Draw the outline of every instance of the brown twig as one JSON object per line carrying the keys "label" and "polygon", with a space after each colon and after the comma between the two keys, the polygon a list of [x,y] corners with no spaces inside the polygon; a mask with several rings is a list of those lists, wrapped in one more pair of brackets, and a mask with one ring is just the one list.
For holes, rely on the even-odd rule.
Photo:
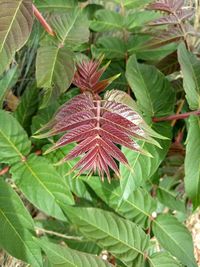
{"label": "brown twig", "polygon": [[157,118],[157,117],[152,118],[152,121],[155,122],[170,121],[184,119],[188,118],[191,115],[200,115],[200,110],[196,110],[196,111],[189,112],[180,114],[176,114],[164,117]]}

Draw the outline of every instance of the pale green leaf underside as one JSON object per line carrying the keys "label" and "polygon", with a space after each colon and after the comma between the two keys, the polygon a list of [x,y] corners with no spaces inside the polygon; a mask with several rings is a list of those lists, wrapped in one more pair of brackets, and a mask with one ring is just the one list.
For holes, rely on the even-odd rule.
{"label": "pale green leaf underside", "polygon": [[65,218],[59,204],[64,204],[66,205],[73,204],[73,198],[67,184],[63,181],[61,176],[56,171],[52,165],[44,158],[32,155],[24,162],[22,162],[15,165],[10,170],[13,178],[20,189],[29,201],[35,205],[39,209],[51,216],[61,220],[65,220]]}
{"label": "pale green leaf underside", "polygon": [[131,221],[125,220],[117,216],[110,212],[98,209],[92,208],[75,208],[63,206],[63,208],[66,214],[73,223],[78,226],[80,231],[88,238],[97,242],[98,245],[104,249],[106,249],[118,258],[128,267],[132,267],[141,266],[144,262],[144,255],[147,248],[149,244],[149,239],[142,229]]}
{"label": "pale green leaf underside", "polygon": [[11,61],[16,51],[20,49],[24,44],[27,40],[30,34],[32,27],[33,19],[32,4],[32,0],[0,0],[0,26],[1,24],[0,31],[0,57],[1,61],[0,68],[0,74],[7,68]]}
{"label": "pale green leaf underside", "polygon": [[106,180],[102,183],[99,177],[93,177],[87,178],[81,177],[94,191],[108,206],[114,209],[118,213],[130,220],[132,220],[146,229],[149,225],[150,221],[149,220],[150,215],[151,217],[152,212],[156,210],[156,206],[155,202],[147,192],[143,189],[139,188],[130,195],[127,199],[123,199],[120,204],[121,197],[123,193],[120,187],[119,182],[113,181],[110,185]]}
{"label": "pale green leaf underside", "polygon": [[32,218],[31,217],[24,206],[18,195],[14,192],[12,188],[1,179],[0,180],[0,245],[13,256],[24,261],[29,263],[36,267],[42,267],[42,262],[40,250],[33,240],[33,236],[29,230],[34,231]]}
{"label": "pale green leaf underside", "polygon": [[96,256],[94,256],[90,254],[85,253],[74,250],[71,249],[66,246],[65,247],[48,242],[44,240],[37,240],[36,242],[40,245],[42,249],[45,253],[50,262],[52,263],[54,267],[109,267],[114,266]]}

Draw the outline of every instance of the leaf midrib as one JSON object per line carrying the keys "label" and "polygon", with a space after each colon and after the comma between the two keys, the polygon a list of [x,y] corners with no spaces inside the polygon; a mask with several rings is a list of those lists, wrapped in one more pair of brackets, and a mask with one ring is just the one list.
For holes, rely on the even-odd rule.
{"label": "leaf midrib", "polygon": [[39,266],[41,266],[34,254],[32,254],[32,252],[24,241],[21,237],[20,234],[19,234],[14,226],[10,221],[6,215],[2,210],[0,207],[0,212],[7,222],[16,234],[20,240],[31,254],[36,260],[37,263],[38,261]]}
{"label": "leaf midrib", "polygon": [[[86,219],[79,215],[78,218],[79,218],[86,223],[97,229],[102,232],[114,239],[118,241],[120,243],[121,243],[130,249],[133,250],[139,254],[141,254],[144,258],[144,253],[136,248],[131,246],[123,241],[119,239],[115,236],[111,235],[111,233],[109,232],[107,232],[91,222],[91,221],[92,220],[88,221]],[[123,261],[126,265],[126,260],[125,262]],[[75,216],[77,216],[76,214]],[[84,233],[84,230],[83,231]],[[87,233],[86,234],[87,236]]]}
{"label": "leaf midrib", "polygon": [[4,133],[0,128],[0,133],[3,137],[11,146],[16,152],[20,157],[22,160],[24,157],[20,151],[19,151],[15,145]]}
{"label": "leaf midrib", "polygon": [[192,260],[193,263],[193,261],[190,257],[187,253],[187,249],[186,251],[178,244],[180,243],[176,243],[178,242],[171,236],[173,235],[168,234],[168,232],[164,229],[166,228],[162,227],[162,225],[155,220],[152,222],[157,225],[168,237],[170,239],[175,243],[182,252],[186,255],[190,262]]}
{"label": "leaf midrib", "polygon": [[15,20],[18,12],[20,8],[23,1],[24,0],[20,0],[20,1],[17,7],[13,17],[10,24],[7,32],[3,40],[2,44],[0,48],[0,52],[1,54],[4,47],[6,41],[11,30]]}

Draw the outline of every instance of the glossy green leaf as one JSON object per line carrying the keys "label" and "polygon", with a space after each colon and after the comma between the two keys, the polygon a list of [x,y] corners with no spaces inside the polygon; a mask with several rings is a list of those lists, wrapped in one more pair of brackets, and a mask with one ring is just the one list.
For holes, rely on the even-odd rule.
{"label": "glossy green leaf", "polygon": [[59,97],[58,96],[69,88],[73,78],[75,69],[74,58],[73,54],[68,48],[64,47],[54,46],[50,46],[46,45],[40,47],[37,53],[36,66],[36,72],[37,86],[40,88],[48,88],[53,93],[51,93],[54,97],[55,101],[55,96]]}
{"label": "glossy green leaf", "polygon": [[200,69],[200,61],[195,55],[190,52],[188,52],[184,44],[181,44],[178,49],[178,58],[181,68],[181,70],[183,74],[183,83],[184,89],[186,93],[186,98],[191,109],[196,109],[200,108],[200,79],[199,75]]}
{"label": "glossy green leaf", "polygon": [[74,8],[77,5],[78,1],[74,0],[56,0],[35,0],[35,4],[39,10],[46,12],[47,11],[61,11],[59,12],[68,11],[70,9]]}
{"label": "glossy green leaf", "polygon": [[62,211],[61,212],[60,204],[70,205],[74,203],[73,198],[69,190],[68,186],[63,179],[50,163],[44,158],[31,155],[26,161],[14,165],[11,169],[12,176],[15,181],[17,185],[29,201],[34,204],[37,208],[41,210],[47,214],[61,220],[65,220],[65,218]]}
{"label": "glossy green leaf", "polygon": [[30,123],[32,120],[32,118],[36,113],[38,109],[40,97],[39,92],[35,85],[31,85],[26,87],[26,89],[20,100],[20,102],[15,112],[14,113],[15,118],[16,118],[26,131],[30,134],[30,127],[31,127]]}
{"label": "glossy green leaf", "polygon": [[149,257],[149,259],[150,267],[180,267],[182,266],[177,260],[167,253],[165,252],[158,252],[160,253],[155,253]]}
{"label": "glossy green leaf", "polygon": [[153,222],[153,232],[155,236],[158,240],[162,247],[169,251],[172,255],[178,258],[184,265],[193,267],[197,267],[197,265],[194,257],[193,248],[193,244],[191,235],[186,227],[182,224],[174,217],[171,215],[164,214],[166,215],[159,215]]}
{"label": "glossy green leaf", "polygon": [[191,116],[189,120],[189,129],[187,139],[186,151],[185,164],[185,187],[187,194],[192,200],[195,209],[196,208],[200,205],[200,159],[199,155],[200,147],[200,118],[196,116]]}
{"label": "glossy green leaf", "polygon": [[88,15],[81,10],[82,9],[76,8],[68,12],[58,13],[54,13],[49,17],[49,21],[52,27],[55,31],[62,45],[63,44],[67,44],[67,45],[72,47],[73,48],[79,44],[81,44],[88,41],[89,37],[89,22],[87,16]]}
{"label": "glossy green leaf", "polygon": [[66,246],[62,246],[42,240],[37,240],[37,242],[45,253],[50,262],[52,263],[54,267],[87,267],[109,267],[113,266],[107,262],[103,260],[99,257],[88,254],[74,250],[71,249]]}
{"label": "glossy green leaf", "polygon": [[91,22],[90,27],[93,31],[101,32],[115,30],[123,30],[124,26],[124,18],[120,14],[113,11],[108,10],[104,9],[100,9],[102,10],[98,10],[95,14],[95,18],[97,18]]}
{"label": "glossy green leaf", "polygon": [[11,116],[8,112],[1,110],[0,111],[0,148],[1,146],[0,153],[0,161],[3,163],[8,163],[10,164],[19,161],[23,161],[25,156],[29,153],[31,146],[31,144],[25,131],[24,130],[14,117]]}
{"label": "glossy green leaf", "polygon": [[30,34],[32,27],[33,19],[32,4],[32,0],[0,0],[0,26],[1,24],[0,33],[0,57],[1,61],[0,68],[0,74],[2,74],[5,69],[9,66],[16,51],[20,49],[24,44],[27,40]]}
{"label": "glossy green leaf", "polygon": [[174,109],[175,97],[174,91],[169,82],[162,73],[158,71],[155,67],[143,64],[138,64],[136,58],[134,55],[129,58],[127,65],[126,74],[127,79],[132,90],[136,97],[138,104],[141,109],[146,115],[151,117],[156,116],[164,116],[168,115],[172,113]]}
{"label": "glossy green leaf", "polygon": [[4,107],[3,106],[4,99],[6,95],[6,94],[10,88],[10,86],[15,78],[17,70],[17,67],[16,66],[12,68],[7,71],[5,75],[4,75],[0,81],[0,108]]}
{"label": "glossy green leaf", "polygon": [[[161,145],[162,149],[158,147],[153,144],[149,144],[143,141],[139,141],[141,146],[145,151],[149,151],[153,157],[149,157],[140,153],[137,153],[126,148],[121,149],[125,154],[130,164],[130,168],[128,168],[122,164],[120,164],[120,170],[121,176],[120,183],[122,188],[123,194],[122,198],[127,199],[130,194],[151,177],[157,170],[164,159],[168,151],[170,143],[170,140],[159,140],[159,144]],[[160,134],[170,138],[171,134],[171,127],[169,123],[154,123],[153,126],[153,130]]]}
{"label": "glossy green leaf", "polygon": [[119,182],[113,180],[110,185],[106,180],[102,183],[99,177],[93,177],[87,178],[81,177],[108,206],[112,208],[118,213],[130,220],[133,220],[135,223],[140,225],[146,229],[149,225],[149,217],[151,216],[152,212],[156,210],[156,204],[155,202],[148,192],[141,188],[139,188],[135,191],[126,199],[121,201],[121,197],[123,193],[119,184]]}
{"label": "glossy green leaf", "polygon": [[32,219],[30,215],[24,206],[21,200],[12,188],[1,179],[0,180],[0,245],[13,256],[26,262],[31,264],[36,267],[42,267],[42,260],[41,256],[40,249],[34,241],[32,233],[30,233],[34,231],[34,225]]}
{"label": "glossy green leaf", "polygon": [[80,231],[87,237],[92,240],[96,241],[97,244],[104,249],[106,249],[123,262],[127,266],[134,267],[143,265],[144,261],[145,252],[149,244],[149,239],[148,237],[141,228],[132,222],[121,218],[110,212],[94,208],[76,208],[63,206],[63,209],[68,217],[74,224],[78,226]]}

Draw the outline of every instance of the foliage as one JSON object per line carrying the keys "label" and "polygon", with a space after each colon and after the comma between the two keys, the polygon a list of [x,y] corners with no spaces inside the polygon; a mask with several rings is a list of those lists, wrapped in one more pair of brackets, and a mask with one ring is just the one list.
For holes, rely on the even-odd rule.
{"label": "foliage", "polygon": [[187,1],[177,0],[141,0],[84,1],[70,0],[13,0],[8,1],[0,0],[0,196],[0,247],[16,258],[33,267],[73,266],[82,267],[88,266],[151,267],[197,267],[191,234],[185,225],[187,218],[200,204],[200,119],[200,98],[198,20],[198,6],[190,6]]}

